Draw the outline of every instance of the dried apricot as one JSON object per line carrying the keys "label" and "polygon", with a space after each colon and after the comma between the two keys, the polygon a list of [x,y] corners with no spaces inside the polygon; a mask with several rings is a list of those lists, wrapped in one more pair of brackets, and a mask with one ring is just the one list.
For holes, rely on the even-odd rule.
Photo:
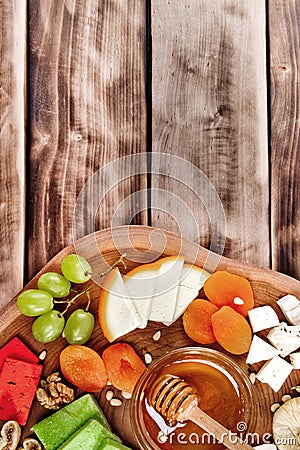
{"label": "dried apricot", "polygon": [[108,376],[109,380],[115,388],[131,394],[137,381],[146,368],[145,365],[130,345],[125,343],[119,343],[108,346],[103,352],[102,356]]}
{"label": "dried apricot", "polygon": [[252,288],[248,280],[241,276],[224,271],[217,271],[210,276],[204,283],[204,291],[208,299],[213,303],[219,307],[226,306],[224,305],[230,306],[243,316],[247,315],[248,311],[254,307],[254,300]]}
{"label": "dried apricot", "polygon": [[206,300],[200,299],[196,299],[189,305],[183,316],[183,323],[184,329],[186,333],[190,338],[199,343],[204,344],[209,344],[214,343],[216,339],[213,332],[212,321],[211,319],[212,315],[218,311],[218,307],[212,303]]}
{"label": "dried apricot", "polygon": [[107,376],[104,364],[99,354],[90,348],[80,345],[73,344],[75,345],[70,345],[63,350],[60,355],[60,364],[61,370],[64,376],[70,383],[79,388],[88,392],[96,392],[103,388],[107,383]]}
{"label": "dried apricot", "polygon": [[239,355],[248,352],[251,344],[252,336],[252,332],[250,326],[244,316],[241,315],[229,306],[223,306],[221,309],[212,315],[212,322],[213,332],[217,341],[224,349],[233,354]]}

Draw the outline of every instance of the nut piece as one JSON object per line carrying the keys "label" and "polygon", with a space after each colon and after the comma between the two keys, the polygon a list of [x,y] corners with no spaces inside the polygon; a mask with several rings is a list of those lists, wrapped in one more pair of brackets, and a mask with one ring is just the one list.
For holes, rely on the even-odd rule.
{"label": "nut piece", "polygon": [[43,350],[39,355],[39,359],[42,361],[44,361],[46,357],[47,353],[46,350]]}
{"label": "nut piece", "polygon": [[249,375],[250,381],[253,385],[254,384],[256,380],[256,374],[254,373],[250,373]]}
{"label": "nut piece", "polygon": [[144,356],[145,363],[148,365],[149,364],[152,362],[152,357],[150,353],[146,353]]}
{"label": "nut piece", "polygon": [[271,405],[270,409],[273,414],[278,408],[279,410],[280,404],[280,403],[275,403]]}
{"label": "nut piece", "polygon": [[41,386],[43,387],[37,389],[36,394],[37,399],[39,403],[43,406],[48,409],[53,410],[59,409],[62,404],[68,404],[74,400],[74,389],[70,388],[61,382],[61,378],[58,372],[55,372],[47,377],[46,381],[44,380],[41,381]]}
{"label": "nut piece", "polygon": [[0,446],[0,450],[14,450],[16,449],[20,439],[21,435],[21,429],[19,425],[16,421],[11,420],[4,423],[4,424],[1,430]]}
{"label": "nut piece", "polygon": [[122,391],[121,393],[122,397],[126,399],[130,399],[132,396],[132,394],[128,392]]}
{"label": "nut piece", "polygon": [[114,391],[108,390],[106,394],[106,400],[110,402],[113,397],[114,393],[112,392]]}
{"label": "nut piece", "polygon": [[49,383],[53,382],[57,382],[61,381],[61,378],[58,372],[54,372],[56,373],[50,374],[47,378],[47,382]]}
{"label": "nut piece", "polygon": [[110,401],[110,405],[113,406],[118,407],[116,406],[120,406],[122,405],[122,401],[120,399],[116,398],[112,398]]}
{"label": "nut piece", "polygon": [[234,304],[237,305],[244,305],[244,303],[245,303],[243,299],[239,297],[235,297],[233,301]]}
{"label": "nut piece", "polygon": [[291,398],[291,395],[287,394],[284,394],[281,399],[281,400],[283,403],[289,400],[291,400],[292,396]]}
{"label": "nut piece", "polygon": [[36,440],[32,438],[26,438],[23,442],[23,446],[21,450],[41,450],[42,448],[39,442]]}
{"label": "nut piece", "polygon": [[152,337],[152,338],[154,341],[158,341],[160,339],[161,335],[161,331],[159,330],[157,331],[156,331]]}

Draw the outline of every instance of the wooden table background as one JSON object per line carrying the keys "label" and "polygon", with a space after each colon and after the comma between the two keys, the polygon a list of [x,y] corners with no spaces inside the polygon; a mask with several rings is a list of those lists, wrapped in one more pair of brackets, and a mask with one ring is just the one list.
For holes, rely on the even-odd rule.
{"label": "wooden table background", "polygon": [[[1,27],[0,42],[0,103],[1,119],[0,142],[1,149],[0,172],[0,256],[1,306],[5,305],[46,262],[72,240],[72,216],[79,192],[91,175],[108,163],[124,155],[141,154],[141,169],[150,169],[152,151],[183,157],[202,170],[215,186],[224,206],[227,222],[226,256],[269,267],[300,279],[300,206],[299,127],[300,1],[294,0],[123,0],[0,0]],[[100,206],[96,229],[110,227],[117,206],[132,193],[138,192],[138,204],[143,211],[132,218],[130,207],[116,224],[146,224],[176,231],[178,227],[172,217],[184,213],[172,210],[172,202],[167,202],[165,212],[151,208],[152,198],[145,189],[157,188],[176,193],[195,213],[201,235],[200,244],[210,246],[210,226],[207,214],[189,189],[184,189],[167,177],[144,173],[140,176],[122,180],[121,184],[112,190]]]}

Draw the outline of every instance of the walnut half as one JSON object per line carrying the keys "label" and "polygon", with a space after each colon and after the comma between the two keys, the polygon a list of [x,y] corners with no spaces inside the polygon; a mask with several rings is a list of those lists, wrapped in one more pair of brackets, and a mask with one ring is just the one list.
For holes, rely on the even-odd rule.
{"label": "walnut half", "polygon": [[55,410],[60,408],[62,404],[68,404],[74,400],[74,389],[70,388],[61,382],[61,378],[58,372],[55,372],[47,377],[46,381],[44,380],[41,381],[41,387],[37,389],[36,394],[37,399],[40,404],[46,408],[51,410]]}

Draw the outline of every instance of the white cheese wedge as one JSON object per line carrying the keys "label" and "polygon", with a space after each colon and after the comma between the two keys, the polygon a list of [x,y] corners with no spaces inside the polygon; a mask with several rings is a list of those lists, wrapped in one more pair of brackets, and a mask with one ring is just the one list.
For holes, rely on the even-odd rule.
{"label": "white cheese wedge", "polygon": [[295,369],[300,369],[300,352],[295,352],[297,353],[292,353],[289,355],[291,364],[292,364]]}
{"label": "white cheese wedge", "polygon": [[264,306],[258,307],[248,311],[248,315],[251,325],[252,329],[254,333],[276,326],[280,323],[278,317],[276,313],[272,307],[268,305]]}
{"label": "white cheese wedge", "polygon": [[281,324],[272,329],[268,334],[267,337],[270,343],[276,347],[279,351],[280,356],[285,357],[296,350],[300,347],[300,326],[290,326],[282,322]]}
{"label": "white cheese wedge", "polygon": [[175,310],[180,280],[181,280],[181,274],[184,262],[184,257],[167,257],[160,260],[161,264],[158,273],[154,296],[153,297],[150,311],[149,320],[153,321],[162,322],[168,325],[172,323]]}
{"label": "white cheese wedge", "polygon": [[203,287],[204,283],[211,275],[210,273],[203,269],[197,266],[189,264],[184,264],[181,274],[180,287],[186,287],[197,290],[199,293],[199,290]]}
{"label": "white cheese wedge", "polygon": [[141,323],[141,319],[131,299],[123,281],[123,279],[118,269],[113,269],[107,276],[100,292],[99,305],[99,320],[104,336],[111,342],[120,337],[136,329]]}
{"label": "white cheese wedge", "polygon": [[276,356],[270,360],[271,361],[266,362],[257,374],[256,377],[260,382],[266,383],[277,393],[281,387],[292,371],[293,370],[293,366],[279,356]]}
{"label": "white cheese wedge", "polygon": [[252,341],[248,354],[246,361],[247,364],[254,364],[263,361],[269,360],[278,355],[279,355],[279,350],[275,348],[266,342],[262,339],[255,335],[254,334]]}
{"label": "white cheese wedge", "polygon": [[181,280],[179,286],[176,304],[173,318],[172,323],[176,321],[184,312],[188,306],[193,300],[197,298],[200,290],[203,286],[205,281],[210,277],[210,273],[199,267],[192,265],[188,264],[184,264],[181,274]]}
{"label": "white cheese wedge", "polygon": [[123,276],[124,284],[128,291],[134,305],[141,318],[141,323],[139,328],[145,328],[149,319],[153,295],[154,295],[157,282],[157,276],[161,265],[157,263],[141,265],[134,269]]}
{"label": "white cheese wedge", "polygon": [[293,295],[289,294],[279,299],[280,300],[276,301],[288,322],[293,325],[300,325],[300,301]]}

